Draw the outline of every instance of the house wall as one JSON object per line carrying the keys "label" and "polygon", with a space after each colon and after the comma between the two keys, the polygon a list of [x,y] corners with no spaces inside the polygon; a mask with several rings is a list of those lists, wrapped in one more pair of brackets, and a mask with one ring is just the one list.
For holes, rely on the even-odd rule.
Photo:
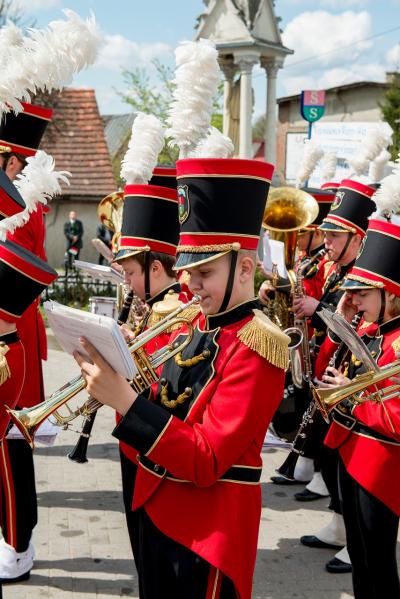
{"label": "house wall", "polygon": [[84,229],[83,242],[83,247],[80,253],[80,259],[90,262],[98,263],[98,253],[91,243],[91,239],[96,237],[96,230],[99,224],[97,213],[97,206],[101,198],[97,201],[87,201],[54,199],[51,203],[51,211],[45,216],[46,224],[46,251],[48,261],[53,268],[61,268],[64,264],[64,256],[66,248],[66,239],[63,232],[64,223],[68,221],[69,212],[74,209],[77,213],[77,218],[82,221]]}
{"label": "house wall", "polygon": [[[366,85],[353,88],[326,92],[326,106],[324,116],[321,118],[325,121],[356,122],[372,122],[381,120],[379,105],[382,101],[386,89],[384,86],[380,87]],[[277,158],[276,171],[283,183],[284,180],[286,153],[286,139],[287,133],[307,133],[308,123],[300,116],[300,95],[291,100],[279,103],[278,108],[277,147]]]}

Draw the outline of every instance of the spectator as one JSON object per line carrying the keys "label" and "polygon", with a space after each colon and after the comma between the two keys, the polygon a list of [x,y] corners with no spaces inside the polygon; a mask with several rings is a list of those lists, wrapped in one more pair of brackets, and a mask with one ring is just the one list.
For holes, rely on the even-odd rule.
{"label": "spectator", "polygon": [[83,226],[81,221],[77,219],[77,215],[75,211],[70,211],[69,216],[69,220],[64,225],[64,234],[67,240],[66,255],[66,268],[71,269],[73,264],[73,259],[79,259],[79,255],[83,244],[82,239],[84,231]]}

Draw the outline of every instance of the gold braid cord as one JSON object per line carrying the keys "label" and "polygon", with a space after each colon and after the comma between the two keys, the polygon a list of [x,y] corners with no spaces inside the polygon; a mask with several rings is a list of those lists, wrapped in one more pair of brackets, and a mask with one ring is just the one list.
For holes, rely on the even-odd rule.
{"label": "gold braid cord", "polygon": [[394,352],[397,352],[396,353],[400,351],[400,335],[392,344],[392,349],[393,347]]}
{"label": "gold braid cord", "polygon": [[[191,322],[198,316],[201,310],[198,305],[190,306],[181,312],[179,317],[187,320]],[[152,311],[148,323],[149,328],[157,324],[164,318],[165,318],[166,314],[158,314],[154,311]],[[172,331],[180,329],[182,327],[182,323],[178,323],[166,329],[165,333],[171,333]]]}
{"label": "gold braid cord", "polygon": [[382,288],[384,287],[384,283],[380,281],[374,281],[365,277],[360,276],[358,275],[352,274],[347,276],[348,281],[349,280],[353,280],[357,282],[364,283],[364,284],[370,286],[368,287]]}
{"label": "gold braid cord", "polygon": [[11,374],[6,357],[6,353],[9,351],[9,347],[3,342],[0,342],[0,385],[4,384],[11,376]]}
{"label": "gold braid cord", "polygon": [[280,330],[261,310],[253,309],[254,317],[238,331],[237,335],[241,342],[266,359],[273,365],[279,368],[287,369],[289,362],[289,352],[288,347],[290,338]]}
{"label": "gold braid cord", "polygon": [[187,367],[191,367],[196,365],[200,362],[209,358],[210,356],[210,351],[208,350],[204,350],[201,354],[192,357],[185,360],[183,360],[182,356],[182,352],[179,352],[175,357],[175,362],[178,366],[182,368]]}
{"label": "gold braid cord", "polygon": [[209,253],[214,252],[235,251],[239,251],[241,246],[239,242],[232,242],[232,243],[204,245],[197,246],[185,245],[179,245],[177,249],[177,253]]}
{"label": "gold braid cord", "polygon": [[161,380],[161,404],[170,409],[174,409],[179,405],[184,403],[192,394],[192,389],[189,387],[186,388],[183,393],[179,394],[175,400],[168,400],[168,382],[164,380]]}

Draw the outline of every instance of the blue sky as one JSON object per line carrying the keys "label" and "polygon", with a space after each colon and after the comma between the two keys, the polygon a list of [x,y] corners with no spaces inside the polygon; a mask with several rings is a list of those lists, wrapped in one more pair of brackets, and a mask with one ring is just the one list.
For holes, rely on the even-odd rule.
{"label": "blue sky", "polygon": [[[295,50],[294,56],[287,59],[285,68],[280,71],[278,79],[278,96],[297,93],[303,89],[321,89],[358,80],[384,81],[386,70],[400,69],[400,0],[275,0],[275,13],[282,18],[283,39],[287,46]],[[202,0],[13,0],[24,9],[26,16],[36,18],[36,27],[42,27],[52,20],[62,18],[62,8],[70,8],[84,17],[93,11],[106,39],[97,64],[75,78],[74,85],[95,88],[101,112],[105,114],[126,112],[130,110],[120,99],[113,88],[124,91],[121,68],[143,67],[152,78],[154,72],[150,61],[155,58],[172,65],[174,48],[182,39],[193,39],[195,19],[205,8]],[[265,104],[265,72],[256,67],[253,73],[253,85],[255,93],[255,116],[263,112]],[[379,37],[367,39],[394,28],[398,28]]]}

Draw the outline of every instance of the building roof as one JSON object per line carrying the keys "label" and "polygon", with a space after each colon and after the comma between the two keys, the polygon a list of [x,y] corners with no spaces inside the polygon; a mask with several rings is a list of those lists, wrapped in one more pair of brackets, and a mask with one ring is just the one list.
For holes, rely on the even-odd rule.
{"label": "building roof", "polygon": [[40,147],[55,158],[56,170],[66,170],[71,173],[70,186],[62,185],[64,198],[77,198],[91,200],[98,200],[116,189],[116,182],[113,175],[110,156],[105,137],[103,121],[99,113],[94,89],[82,89],[66,88],[55,97],[53,119],[46,132]]}
{"label": "building roof", "polygon": [[112,161],[121,152],[121,148],[125,147],[131,136],[132,125],[136,114],[132,112],[127,114],[107,115],[103,115],[104,128],[106,140],[110,155]]}
{"label": "building roof", "polygon": [[[349,90],[354,89],[358,87],[374,87],[386,89],[390,86],[388,82],[362,81],[358,81],[356,82],[350,83],[325,89],[326,93],[336,93]],[[277,99],[277,103],[280,104],[285,102],[289,102],[300,98],[300,93],[292,95],[283,97]]]}

